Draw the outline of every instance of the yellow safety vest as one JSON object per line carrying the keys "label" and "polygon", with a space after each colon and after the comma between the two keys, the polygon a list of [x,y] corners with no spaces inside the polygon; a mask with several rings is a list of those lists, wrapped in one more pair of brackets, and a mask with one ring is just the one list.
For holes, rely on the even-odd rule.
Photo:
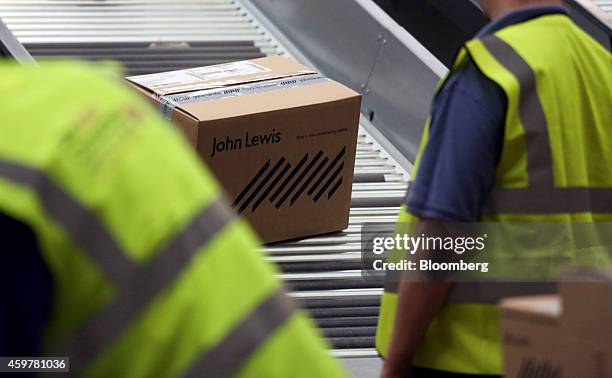
{"label": "yellow safety vest", "polygon": [[245,223],[234,219],[222,201],[220,188],[177,133],[162,122],[152,108],[128,89],[115,85],[81,64],[65,63],[26,68],[0,62],[0,212],[27,224],[35,232],[41,252],[54,278],[54,308],[44,337],[47,355],[70,357],[71,373],[87,377],[224,377],[344,377],[344,371],[328,354],[312,322],[287,299],[271,265],[264,262],[255,247],[259,242]]}
{"label": "yellow safety vest", "polygon": [[[482,221],[503,222],[599,222],[612,220],[612,57],[607,51],[575,25],[564,15],[546,15],[505,28],[490,36],[469,41],[461,51],[449,76],[468,59],[472,60],[483,74],[500,86],[507,97],[507,106],[503,147],[500,160],[495,173],[494,186],[482,216]],[[449,294],[448,302],[430,325],[425,339],[413,361],[418,366],[465,374],[502,374],[499,319],[496,303],[501,297],[521,293],[521,285],[494,288],[498,294],[485,293],[490,287],[454,283]],[[376,341],[377,350],[384,358],[390,342],[397,302],[397,284],[388,284],[383,295]],[[414,221],[417,217],[402,207],[400,221]],[[428,126],[421,142],[420,156],[427,145]],[[610,255],[600,259],[610,265]],[[418,158],[413,175],[418,174]]]}

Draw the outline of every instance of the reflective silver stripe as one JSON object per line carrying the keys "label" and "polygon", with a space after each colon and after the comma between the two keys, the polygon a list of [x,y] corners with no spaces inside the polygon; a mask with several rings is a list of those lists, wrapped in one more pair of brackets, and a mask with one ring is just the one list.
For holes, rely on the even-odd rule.
{"label": "reflective silver stripe", "polygon": [[255,309],[219,343],[213,349],[208,351],[194,364],[186,375],[188,377],[224,377],[232,375],[242,368],[256,350],[280,327],[290,318],[295,309],[293,302],[286,296],[283,290],[278,290],[265,300]]}
{"label": "reflective silver stripe", "polygon": [[[203,210],[147,264],[138,266],[129,260],[97,218],[49,179],[43,172],[11,162],[0,161],[0,177],[8,179],[18,184],[30,187],[36,191],[45,210],[77,241],[82,244],[84,251],[94,259],[104,270],[105,274],[117,284],[118,295],[113,302],[85,324],[77,329],[58,355],[68,355],[71,359],[71,370],[78,373],[114,341],[118,339],[122,333],[146,308],[162,290],[174,282],[196,254],[219,232],[232,220],[232,213],[223,201],[218,200]],[[263,302],[237,327],[220,343],[195,363],[189,376],[225,376],[238,369],[263,342],[290,317],[294,310],[293,304],[282,291],[278,291]]]}
{"label": "reflective silver stripe", "polygon": [[4,178],[22,186],[26,186],[37,193],[40,203],[50,217],[61,226],[84,251],[103,271],[108,278],[115,282],[127,282],[135,269],[135,264],[130,260],[105,227],[92,212],[84,207],[69,194],[57,185],[42,171],[20,164],[0,159],[0,178]]}
{"label": "reflective silver stripe", "polygon": [[529,295],[550,294],[557,292],[557,283],[551,282],[479,282],[475,283],[453,283],[447,295],[447,303],[454,303],[452,304],[465,303],[494,304],[505,298]]}
{"label": "reflective silver stripe", "polygon": [[[447,297],[446,302],[455,304],[462,303],[469,303],[492,304],[498,303],[501,299],[511,297],[542,294],[548,294],[555,293],[557,289],[557,284],[553,282],[482,282],[472,283],[454,282],[450,288]],[[384,292],[397,294],[399,290],[399,280],[386,281]]]}
{"label": "reflective silver stripe", "polygon": [[511,214],[543,214],[588,212],[599,213],[612,213],[612,188],[586,188],[574,187],[558,188],[554,187],[552,154],[545,115],[536,87],[536,76],[529,64],[508,44],[494,35],[483,39],[482,43],[497,60],[502,65],[515,76],[520,85],[519,113],[525,129],[525,136],[527,147],[527,168],[529,180],[529,187],[522,189],[502,189],[494,188],[483,210],[483,215],[489,215],[502,213]]}
{"label": "reflective silver stripe", "polygon": [[580,213],[584,212],[597,213],[612,213],[612,188],[527,188],[523,189],[494,189],[491,194],[488,203],[483,210],[483,215],[490,215],[502,213],[510,214],[514,213],[527,214]]}
{"label": "reflective silver stripe", "polygon": [[89,362],[119,337],[156,297],[162,290],[174,282],[196,254],[218,233],[228,224],[232,217],[231,212],[223,200],[217,200],[198,213],[186,227],[157,254],[155,254],[151,262],[138,268],[127,283],[118,287],[118,295],[113,302],[84,325],[78,328],[58,355],[68,355],[71,359],[71,371],[78,371],[86,367]]}
{"label": "reflective silver stripe", "polygon": [[527,153],[527,169],[529,177],[529,187],[552,187],[554,182],[552,171],[552,155],[546,117],[538,95],[536,84],[536,76],[529,64],[508,44],[497,36],[493,35],[482,40],[483,44],[498,61],[515,76],[520,85],[519,98],[519,112],[525,133]]}
{"label": "reflective silver stripe", "polygon": [[[558,188],[554,187],[552,154],[551,150],[546,117],[537,92],[535,74],[529,65],[512,47],[495,35],[482,39],[483,44],[496,60],[515,76],[520,86],[519,99],[519,114],[524,127],[527,151],[527,168],[529,187],[518,189],[498,189],[494,187],[481,215],[512,214],[542,214],[590,212],[595,213],[612,213],[612,188],[584,188],[574,187]],[[495,303],[505,297],[550,292],[552,283],[464,283],[454,283],[447,299],[452,303],[474,302],[479,303]],[[390,271],[386,273],[385,292],[397,294],[399,287],[398,272]]]}

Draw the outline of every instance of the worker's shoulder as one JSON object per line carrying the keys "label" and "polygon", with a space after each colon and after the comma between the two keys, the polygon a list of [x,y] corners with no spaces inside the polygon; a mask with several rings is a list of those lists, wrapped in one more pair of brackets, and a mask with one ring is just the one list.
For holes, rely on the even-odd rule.
{"label": "worker's shoulder", "polygon": [[[479,123],[487,119],[494,119],[499,120],[499,125],[503,126],[503,120],[507,103],[506,96],[502,88],[495,82],[483,74],[471,58],[466,58],[460,65],[456,67],[442,85],[433,101],[432,115],[447,114],[443,117],[433,117],[437,120],[456,124],[458,119],[471,119],[470,123]],[[462,125],[463,130],[468,130],[468,125]],[[429,127],[434,128],[436,124]]]}
{"label": "worker's shoulder", "polygon": [[0,92],[4,95],[11,95],[22,94],[26,91],[35,95],[60,99],[69,98],[73,101],[101,98],[109,99],[133,95],[132,92],[118,84],[119,78],[119,70],[111,65],[95,64],[73,61],[50,61],[43,62],[38,65],[21,65],[5,62],[0,63],[0,75],[3,79],[0,84]]}
{"label": "worker's shoulder", "polygon": [[453,70],[440,89],[440,91],[451,95],[456,95],[480,98],[485,97],[493,91],[496,91],[496,85],[493,81],[483,74],[473,60],[468,56],[463,59]]}

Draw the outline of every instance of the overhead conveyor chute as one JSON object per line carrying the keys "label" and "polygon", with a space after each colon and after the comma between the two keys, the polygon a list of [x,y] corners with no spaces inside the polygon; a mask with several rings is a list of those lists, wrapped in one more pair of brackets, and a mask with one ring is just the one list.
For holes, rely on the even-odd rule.
{"label": "overhead conveyor chute", "polygon": [[[375,0],[373,1],[417,39],[442,62],[448,67],[452,64],[456,52],[465,42],[473,37],[489,20],[482,11],[476,0],[421,0],[409,1]],[[565,0],[564,4],[574,22],[582,28],[610,51],[612,44],[612,2],[608,0]]]}

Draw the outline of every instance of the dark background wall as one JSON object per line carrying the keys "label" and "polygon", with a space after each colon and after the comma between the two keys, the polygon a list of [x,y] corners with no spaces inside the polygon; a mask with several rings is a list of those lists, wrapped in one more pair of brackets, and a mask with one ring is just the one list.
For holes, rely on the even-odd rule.
{"label": "dark background wall", "polygon": [[465,41],[470,39],[489,21],[484,14],[467,0],[463,1],[451,0],[374,0],[384,11],[416,38],[446,66],[450,66],[455,54]]}
{"label": "dark background wall", "polygon": [[[382,9],[416,38],[447,67],[451,65],[455,54],[464,42],[472,38],[489,20],[471,0],[374,0]],[[612,35],[610,28],[584,9],[579,4],[572,0],[567,0],[566,5],[573,20],[595,39],[610,50]]]}

